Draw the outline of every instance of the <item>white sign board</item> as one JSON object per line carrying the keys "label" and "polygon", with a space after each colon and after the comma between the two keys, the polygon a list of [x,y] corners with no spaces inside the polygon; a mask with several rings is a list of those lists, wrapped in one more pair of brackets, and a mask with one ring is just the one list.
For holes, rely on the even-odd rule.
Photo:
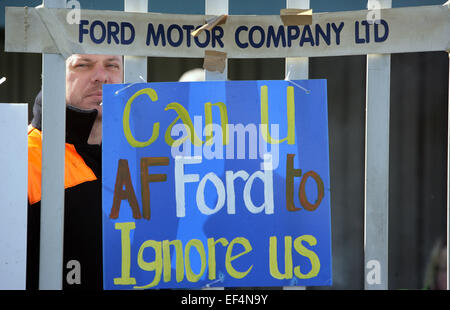
{"label": "white sign board", "polygon": [[65,56],[75,53],[114,54],[134,56],[194,57],[203,58],[205,50],[214,50],[227,53],[227,58],[270,58],[354,55],[403,53],[407,52],[442,51],[450,49],[450,9],[446,6],[425,6],[380,10],[378,23],[369,21],[370,10],[313,14],[312,25],[285,26],[279,15],[250,16],[242,15],[232,15],[227,17],[226,23],[203,32],[197,37],[191,36],[191,32],[204,24],[208,16],[85,10],[81,11],[79,24],[66,22],[70,10],[64,9],[6,7],[6,29],[5,52],[59,53]]}
{"label": "white sign board", "polygon": [[2,147],[2,152],[0,152],[0,177],[2,181],[0,189],[0,290],[12,290],[25,289],[26,277],[26,253],[27,231],[27,187],[28,173],[27,166],[28,158],[27,135],[28,109],[26,104],[8,104],[0,103],[0,144]]}

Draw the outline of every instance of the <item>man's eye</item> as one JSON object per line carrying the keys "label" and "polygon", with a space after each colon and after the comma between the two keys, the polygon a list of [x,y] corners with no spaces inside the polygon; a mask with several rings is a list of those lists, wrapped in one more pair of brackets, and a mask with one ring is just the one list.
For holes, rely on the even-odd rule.
{"label": "man's eye", "polygon": [[108,64],[107,67],[117,69],[119,68],[119,65],[115,64]]}

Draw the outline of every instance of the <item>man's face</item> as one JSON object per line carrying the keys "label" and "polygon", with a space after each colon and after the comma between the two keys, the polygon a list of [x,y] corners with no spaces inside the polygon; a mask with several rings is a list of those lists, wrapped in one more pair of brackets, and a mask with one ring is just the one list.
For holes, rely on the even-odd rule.
{"label": "man's face", "polygon": [[122,83],[123,79],[123,65],[122,56],[77,54],[69,57],[66,61],[66,103],[81,109],[87,110],[98,109],[98,117],[102,118],[102,107],[100,104],[102,101],[102,84]]}

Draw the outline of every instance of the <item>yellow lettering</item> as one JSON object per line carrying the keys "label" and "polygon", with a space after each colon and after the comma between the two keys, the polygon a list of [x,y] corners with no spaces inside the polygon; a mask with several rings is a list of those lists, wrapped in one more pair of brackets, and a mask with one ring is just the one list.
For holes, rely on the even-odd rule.
{"label": "yellow lettering", "polygon": [[[159,284],[161,276],[162,270],[162,256],[161,243],[153,240],[146,240],[141,246],[138,253],[138,264],[140,268],[146,271],[155,271],[155,275],[153,281],[147,285],[143,286],[134,286],[134,288],[139,289],[144,289],[148,288],[153,287]],[[155,257],[154,261],[150,262],[146,262],[143,257],[144,250],[149,247],[153,248],[155,253]]]}
{"label": "yellow lettering", "polygon": [[[161,241],[149,240],[142,243],[137,254],[137,264],[142,270],[146,271],[155,272],[153,278],[150,283],[137,287],[135,278],[130,278],[130,241],[129,234],[130,230],[135,228],[135,222],[130,223],[116,223],[116,229],[120,228],[122,232],[122,246],[124,250],[122,261],[122,277],[114,280],[114,285],[123,284],[134,284],[133,289],[145,289],[158,286],[162,278],[164,282],[168,282],[172,281],[172,262],[174,257],[176,262],[176,282],[182,282],[185,278],[190,282],[198,282],[204,274],[208,265],[208,280],[216,280],[216,245],[220,243],[224,247],[226,247],[225,262],[225,266],[228,274],[234,278],[239,279],[244,278],[252,270],[253,264],[247,270],[242,272],[235,269],[231,262],[252,251],[252,247],[249,241],[243,237],[237,237],[230,242],[225,238],[220,238],[216,240],[212,238],[207,239],[208,254],[206,253],[205,246],[201,240],[197,239],[192,239],[187,242],[183,250],[183,244],[181,240],[165,240]],[[234,256],[233,249],[238,245],[242,246],[238,253]],[[192,260],[193,250],[198,253],[199,259]],[[147,253],[148,248],[151,248],[153,253]],[[200,263],[193,266],[194,261]],[[145,258],[152,259],[146,262]]]}
{"label": "yellow lettering", "polygon": [[294,89],[291,85],[287,87],[287,110],[288,132],[287,137],[281,140],[275,139],[270,136],[269,130],[268,99],[268,87],[264,84],[261,88],[261,95],[260,93],[261,101],[261,115],[262,135],[265,141],[270,144],[279,144],[282,142],[287,141],[288,144],[295,144],[295,106]]}
{"label": "yellow lettering", "polygon": [[132,229],[135,229],[135,222],[126,222],[124,223],[115,223],[115,229],[121,231],[121,240],[122,256],[121,273],[121,277],[113,279],[115,285],[132,285],[136,284],[136,279],[130,276],[131,259],[130,256],[130,240],[129,236]]}
{"label": "yellow lettering", "polygon": [[208,251],[209,255],[208,259],[208,263],[209,277],[208,275],[209,280],[213,280],[216,279],[216,260],[215,249],[215,245],[220,242],[223,246],[227,246],[228,242],[225,238],[221,238],[214,242],[214,238],[209,238],[208,241]]}
{"label": "yellow lettering", "polygon": [[285,264],[285,274],[280,273],[278,266],[277,249],[277,237],[275,236],[270,237],[269,250],[269,260],[270,272],[271,276],[277,279],[291,279],[293,275],[292,272],[293,263],[292,262],[292,236],[285,236],[285,250],[284,255],[285,261],[284,266]]}
{"label": "yellow lettering", "polygon": [[[206,268],[206,255],[205,250],[203,244],[200,240],[196,239],[192,239],[186,244],[185,251],[185,258],[186,276],[187,280],[191,282],[196,282],[200,279],[204,272]],[[201,269],[199,273],[200,274],[195,274],[192,269],[191,267],[190,256],[190,251],[191,247],[195,247],[200,255],[201,261]]]}
{"label": "yellow lettering", "polygon": [[[176,102],[172,102],[166,106],[165,111],[170,110],[175,110],[178,115],[175,119],[168,127],[165,134],[165,140],[168,145],[174,147],[181,145],[189,136],[192,144],[196,146],[201,146],[204,142],[196,135],[193,124],[188,112],[182,105]],[[188,137],[184,137],[183,139],[179,139],[175,141],[171,136],[171,132],[172,128],[179,119],[183,122],[188,132]]]}
{"label": "yellow lettering", "polygon": [[163,248],[163,265],[164,273],[163,277],[165,282],[169,282],[171,279],[171,262],[170,249],[170,245],[173,245],[175,249],[176,261],[176,278],[177,282],[181,282],[183,280],[184,276],[183,250],[182,244],[180,240],[176,240],[172,241],[164,240],[162,244]]}
{"label": "yellow lettering", "polygon": [[157,138],[159,134],[159,129],[160,125],[159,122],[153,124],[153,130],[152,135],[149,140],[145,142],[137,141],[131,133],[129,117],[130,118],[131,105],[136,98],[141,95],[144,94],[148,95],[151,100],[154,101],[158,100],[158,97],[156,91],[150,88],[144,88],[135,93],[127,102],[124,110],[123,119],[123,126],[124,134],[129,144],[133,147],[144,147],[148,146],[154,142]]}
{"label": "yellow lettering", "polygon": [[306,241],[310,246],[314,246],[318,243],[315,237],[311,235],[304,235],[295,239],[294,243],[294,247],[299,254],[306,257],[310,260],[312,266],[310,271],[306,274],[301,273],[300,266],[296,266],[294,269],[295,276],[301,279],[307,279],[315,277],[319,273],[320,269],[320,261],[316,253],[310,250],[303,246],[302,241]]}
{"label": "yellow lettering", "polygon": [[218,102],[214,104],[208,101],[205,105],[205,120],[206,140],[206,145],[212,145],[212,106],[216,106],[219,107],[220,114],[221,118],[221,123],[222,133],[223,145],[228,145],[229,141],[228,124],[228,115],[226,105],[222,102]]}
{"label": "yellow lettering", "polygon": [[[225,262],[227,271],[230,275],[231,276],[238,279],[244,278],[250,271],[252,269],[253,265],[252,265],[244,272],[240,272],[235,269],[234,268],[231,263],[234,260],[248,253],[252,250],[252,247],[250,243],[246,238],[242,237],[238,237],[234,239],[233,239],[227,248]],[[240,244],[244,247],[244,251],[238,254],[233,256],[231,255],[235,244]]]}

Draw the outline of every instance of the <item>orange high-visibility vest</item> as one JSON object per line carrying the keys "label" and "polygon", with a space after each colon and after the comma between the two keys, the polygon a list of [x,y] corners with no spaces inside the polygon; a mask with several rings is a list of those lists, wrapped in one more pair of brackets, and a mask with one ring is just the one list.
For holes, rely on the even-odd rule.
{"label": "orange high-visibility vest", "polygon": [[[30,125],[28,128],[28,195],[29,203],[33,204],[41,200],[41,186],[42,156],[42,132]],[[87,165],[81,156],[77,152],[73,144],[65,143],[65,164],[64,187],[66,189],[88,181],[93,181],[97,179],[94,173]]]}

